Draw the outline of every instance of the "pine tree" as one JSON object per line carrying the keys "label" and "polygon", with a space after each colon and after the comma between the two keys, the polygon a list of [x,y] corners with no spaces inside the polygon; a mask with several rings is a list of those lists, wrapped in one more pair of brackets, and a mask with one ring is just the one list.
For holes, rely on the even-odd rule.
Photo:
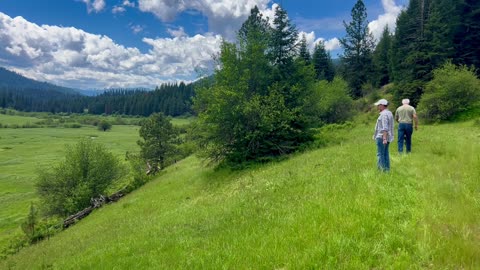
{"label": "pine tree", "polygon": [[344,50],[344,54],[341,58],[344,69],[344,76],[348,80],[351,90],[352,97],[357,98],[362,95],[361,89],[363,84],[367,82],[372,70],[372,56],[371,56],[374,46],[373,37],[369,32],[366,8],[362,0],[357,0],[357,1],[351,12],[352,20],[348,25],[345,21],[344,24],[347,36],[339,40]]}
{"label": "pine tree", "polygon": [[270,47],[271,50],[270,55],[271,60],[277,69],[281,78],[286,78],[293,71],[293,58],[297,53],[297,47],[298,31],[288,18],[286,11],[279,6],[276,6],[274,15],[272,35],[270,41],[271,42]]}
{"label": "pine tree", "polygon": [[325,80],[332,81],[335,75],[335,71],[333,65],[330,54],[325,48],[324,42],[320,40],[315,46],[312,59],[313,64],[316,75],[316,80]]}
{"label": "pine tree", "polygon": [[299,58],[303,60],[306,65],[309,65],[311,62],[311,56],[308,49],[307,44],[306,37],[304,33],[302,36],[302,38],[299,44]]}
{"label": "pine tree", "polygon": [[480,75],[480,1],[476,0],[463,0],[459,8],[460,18],[461,18],[459,27],[454,38],[456,53],[456,57],[455,62],[460,64],[473,65],[477,68],[477,75]]}
{"label": "pine tree", "polygon": [[391,79],[391,58],[390,60],[392,41],[392,36],[390,33],[387,25],[385,27],[380,40],[375,49],[373,54],[374,74],[374,82],[377,87],[379,87],[389,83]]}

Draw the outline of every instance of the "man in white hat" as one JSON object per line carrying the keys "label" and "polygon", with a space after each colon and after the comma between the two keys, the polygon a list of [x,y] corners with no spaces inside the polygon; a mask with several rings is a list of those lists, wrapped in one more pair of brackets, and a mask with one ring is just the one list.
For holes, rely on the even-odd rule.
{"label": "man in white hat", "polygon": [[403,152],[403,146],[405,140],[406,150],[407,154],[411,152],[411,140],[413,132],[413,124],[416,131],[418,128],[418,120],[415,108],[409,105],[410,99],[402,99],[402,106],[398,107],[395,113],[395,120],[399,123],[398,130],[398,151],[401,155]]}
{"label": "man in white hat", "polygon": [[389,145],[394,139],[393,133],[394,129],[394,124],[393,115],[388,109],[388,101],[385,99],[381,99],[373,104],[376,106],[380,113],[375,126],[375,132],[372,138],[376,141],[377,149],[377,165],[379,169],[384,172],[388,172],[390,170]]}

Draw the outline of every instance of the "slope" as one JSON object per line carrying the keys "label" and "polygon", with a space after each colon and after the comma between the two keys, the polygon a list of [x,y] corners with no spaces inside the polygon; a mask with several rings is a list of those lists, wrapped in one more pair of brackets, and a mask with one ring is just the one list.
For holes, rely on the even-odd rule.
{"label": "slope", "polygon": [[171,167],[156,179],[117,203],[100,209],[78,224],[50,239],[28,248],[0,263],[0,268],[25,269],[51,268],[56,269],[288,269],[407,269],[415,268],[474,269],[480,268],[480,212],[478,179],[480,179],[480,124],[470,122],[422,127],[414,136],[413,154],[401,157],[395,151],[395,145],[391,145],[392,173],[386,174],[378,173],[375,167],[375,151],[371,136],[371,120],[354,128],[332,128],[324,138],[334,140],[337,144],[293,156],[287,160],[238,171],[206,168],[198,159],[191,157]]}

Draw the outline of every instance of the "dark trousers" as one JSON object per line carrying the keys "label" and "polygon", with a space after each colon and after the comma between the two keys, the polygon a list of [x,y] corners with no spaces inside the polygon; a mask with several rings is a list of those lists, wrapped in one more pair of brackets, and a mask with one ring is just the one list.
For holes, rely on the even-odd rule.
{"label": "dark trousers", "polygon": [[405,140],[406,148],[406,153],[410,153],[411,151],[411,140],[413,132],[413,124],[401,123],[399,123],[398,132],[398,151],[399,153],[403,153],[403,148],[404,142]]}

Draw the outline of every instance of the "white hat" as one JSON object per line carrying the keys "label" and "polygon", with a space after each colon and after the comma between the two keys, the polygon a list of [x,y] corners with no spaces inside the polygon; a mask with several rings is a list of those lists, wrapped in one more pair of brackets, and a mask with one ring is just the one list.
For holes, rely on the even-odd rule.
{"label": "white hat", "polygon": [[388,105],[388,101],[385,99],[381,99],[379,100],[375,103],[373,104],[377,106],[378,105],[383,105],[387,106]]}
{"label": "white hat", "polygon": [[402,102],[402,104],[409,104],[410,100],[408,99],[403,99]]}

